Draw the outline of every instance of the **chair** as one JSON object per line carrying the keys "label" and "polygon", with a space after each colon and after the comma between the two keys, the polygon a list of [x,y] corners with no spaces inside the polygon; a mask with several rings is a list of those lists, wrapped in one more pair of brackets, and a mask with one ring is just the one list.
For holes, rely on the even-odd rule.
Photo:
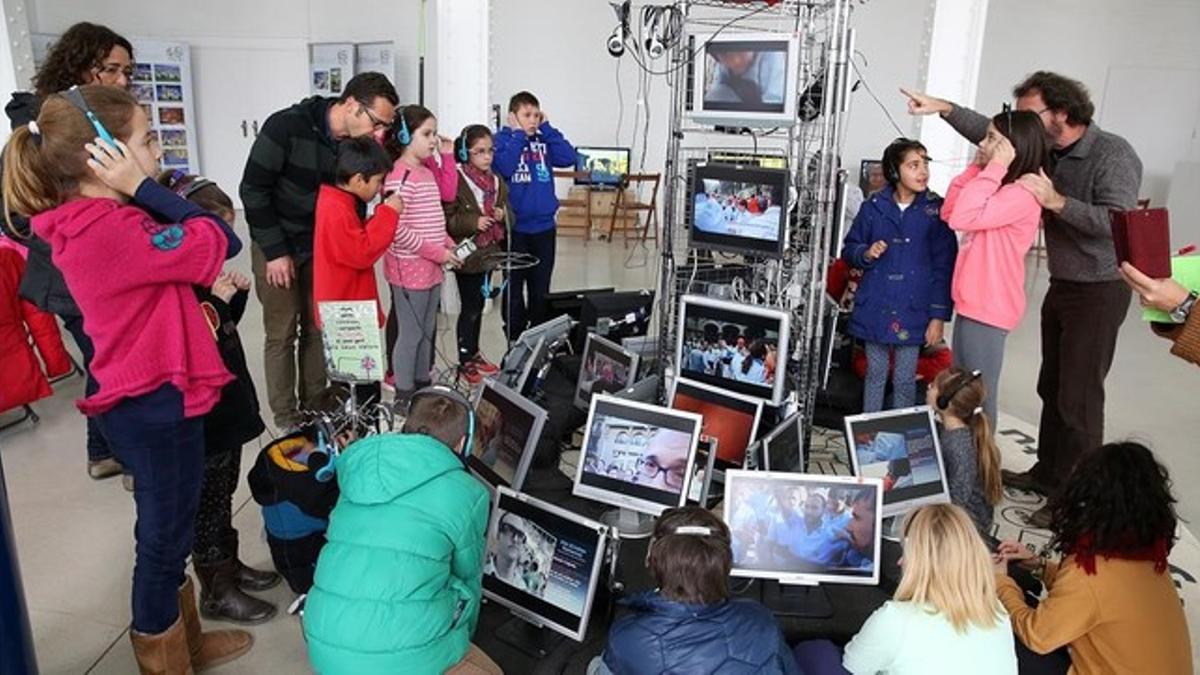
{"label": "chair", "polygon": [[[580,186],[584,197],[570,197],[559,200],[559,210],[556,216],[556,226],[560,234],[577,232],[583,239],[585,243],[590,239],[592,214],[590,187]],[[590,173],[570,170],[553,170],[554,179],[586,180],[590,178]]]}
{"label": "chair", "polygon": [[[640,233],[637,237],[637,241],[645,243],[652,232],[653,238],[657,243],[658,238],[657,196],[662,174],[652,174],[629,174],[624,177],[622,184],[618,190],[612,213],[608,234],[610,240],[617,230],[623,231],[624,244],[627,249],[630,239],[630,232]],[[645,183],[649,185],[649,200],[640,201]],[[641,224],[638,218],[644,214]]]}

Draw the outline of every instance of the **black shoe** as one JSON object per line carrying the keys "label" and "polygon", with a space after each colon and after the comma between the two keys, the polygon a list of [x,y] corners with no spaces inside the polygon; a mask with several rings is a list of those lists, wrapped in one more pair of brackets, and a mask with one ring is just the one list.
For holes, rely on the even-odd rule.
{"label": "black shoe", "polygon": [[235,557],[235,577],[238,587],[242,590],[248,592],[259,592],[268,590],[278,585],[282,577],[274,571],[258,570],[248,567]]}
{"label": "black shoe", "polygon": [[1023,491],[1036,493],[1046,497],[1052,492],[1051,488],[1038,479],[1030,471],[1022,472],[1016,472],[1005,469],[1002,469],[1002,482],[1004,486]]}
{"label": "black shoe", "polygon": [[200,582],[200,613],[205,619],[226,621],[247,625],[260,624],[273,618],[277,612],[275,605],[244,593],[238,586],[238,576],[237,563],[233,558],[212,564],[195,564],[195,570]]}
{"label": "black shoe", "polygon": [[1052,514],[1049,506],[1046,505],[1033,512],[1026,517],[1026,523],[1031,527],[1044,530],[1050,527],[1052,519]]}

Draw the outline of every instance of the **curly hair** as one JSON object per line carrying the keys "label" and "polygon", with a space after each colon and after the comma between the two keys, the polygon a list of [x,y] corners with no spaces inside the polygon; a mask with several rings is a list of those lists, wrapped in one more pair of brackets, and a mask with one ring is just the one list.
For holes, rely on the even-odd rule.
{"label": "curly hair", "polygon": [[86,22],[80,22],[70,27],[51,47],[44,62],[35,75],[33,82],[37,95],[41,98],[77,85],[87,84],[80,79],[82,74],[101,64],[114,47],[120,46],[127,50],[132,60],[134,53],[133,47],[128,40],[105,26]]}
{"label": "curly hair", "polygon": [[1174,543],[1177,519],[1168,471],[1143,444],[1127,441],[1107,444],[1082,456],[1061,489],[1049,501],[1052,517],[1050,528],[1054,535],[1050,545],[1064,555],[1074,555],[1084,567],[1094,569],[1094,560],[1097,555],[1129,559],[1153,559],[1165,570],[1167,554]]}
{"label": "curly hair", "polygon": [[1013,91],[1014,98],[1021,98],[1027,95],[1039,94],[1049,110],[1066,112],[1069,122],[1074,125],[1086,125],[1091,123],[1095,109],[1086,86],[1080,82],[1050,71],[1037,71],[1028,76],[1025,80],[1016,86]]}

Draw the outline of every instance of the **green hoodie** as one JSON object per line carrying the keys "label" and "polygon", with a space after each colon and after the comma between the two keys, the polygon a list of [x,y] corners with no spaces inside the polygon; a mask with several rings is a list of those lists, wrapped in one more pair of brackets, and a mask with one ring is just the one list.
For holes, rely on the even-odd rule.
{"label": "green hoodie", "polygon": [[489,506],[488,491],[466,471],[459,457],[438,440],[423,434],[391,434],[370,437],[352,444],[338,460],[339,501],[334,508],[305,609],[304,626],[312,666],[319,674],[441,673],[464,657],[476,624],[481,600],[481,575]]}

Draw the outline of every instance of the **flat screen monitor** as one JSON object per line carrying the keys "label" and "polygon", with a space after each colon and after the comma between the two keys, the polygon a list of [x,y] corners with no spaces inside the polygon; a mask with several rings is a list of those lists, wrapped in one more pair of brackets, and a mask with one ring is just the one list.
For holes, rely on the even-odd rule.
{"label": "flat screen monitor", "polygon": [[655,374],[644,378],[627,387],[613,395],[617,398],[645,403],[652,404],[657,402],[659,384],[660,378]]}
{"label": "flat screen monitor", "polygon": [[660,337],[656,334],[649,335],[626,337],[621,340],[622,348],[639,356],[639,375],[649,375],[656,364],[659,352],[658,347]]}
{"label": "flat screen monitor", "polygon": [[630,156],[630,149],[617,147],[591,147],[581,146],[576,148],[576,171],[587,174],[586,178],[578,177],[574,180],[576,185],[608,186],[618,186],[629,172]]}
{"label": "flat screen monitor", "polygon": [[576,407],[587,410],[593,395],[601,393],[616,393],[628,387],[636,378],[639,359],[638,355],[627,351],[618,345],[594,334],[588,334],[576,387],[574,400]]}
{"label": "flat screen monitor", "polygon": [[779,258],[788,247],[787,202],[790,176],[786,169],[764,168],[731,164],[701,163],[696,165],[692,176],[687,219],[690,244],[696,248]]}
{"label": "flat screen monitor", "polygon": [[597,394],[592,400],[585,428],[581,456],[574,481],[573,494],[630,510],[658,516],[665,508],[682,506],[685,502],[702,420],[699,415]]}
{"label": "flat screen monitor", "polygon": [[488,532],[482,587],[485,597],[506,607],[519,617],[537,626],[549,628],[577,641],[583,640],[602,569],[607,531],[606,526],[532,497],[501,486],[497,491]]}
{"label": "flat screen monitor", "polygon": [[485,380],[475,405],[475,426],[471,451],[468,461],[469,468],[493,488],[502,486],[521,490],[540,437],[542,428],[547,418],[547,412],[507,387],[492,380]]}
{"label": "flat screen monitor", "polygon": [[784,398],[786,361],[789,351],[790,313],[781,309],[758,307],[695,295],[684,295],[680,301],[678,336],[675,355],[678,371],[682,377],[760,398],[774,405],[780,404]]}
{"label": "flat screen monitor", "polygon": [[789,126],[795,123],[799,41],[797,36],[777,33],[738,33],[728,32],[696,37],[700,44],[696,49],[691,117],[696,123],[732,126],[761,127]]}
{"label": "flat screen monitor", "polygon": [[555,318],[527,329],[518,336],[502,360],[500,373],[496,376],[497,380],[517,392],[522,391],[531,373],[536,371],[551,345],[566,339],[570,332],[572,324],[572,318],[563,314]]}
{"label": "flat screen monitor", "polygon": [[698,442],[692,477],[689,483],[688,504],[699,505],[708,509],[714,508],[720,501],[721,491],[712,489],[716,472],[715,465],[719,444],[717,439],[712,437],[702,437]]}
{"label": "flat screen monitor", "polygon": [[619,341],[625,337],[645,335],[653,312],[655,294],[648,290],[640,290],[587,295],[583,299],[580,324],[581,333],[575,336],[574,346],[578,349],[582,349],[584,340],[583,332],[594,332],[613,341]]}
{"label": "flat screen monitor", "polygon": [[803,428],[801,415],[797,413],[786,419],[762,439],[762,469],[766,471],[783,472],[797,472],[803,469]]}
{"label": "flat screen monitor", "polygon": [[559,317],[565,314],[578,323],[581,319],[582,313],[583,299],[589,295],[611,293],[615,291],[615,287],[601,287],[597,288],[552,292],[546,296],[547,310],[547,316]]}
{"label": "flat screen monitor", "polygon": [[776,169],[787,169],[787,160],[786,156],[731,149],[729,150],[712,150],[707,155],[707,162],[714,163],[731,164]]}
{"label": "flat screen monitor", "polygon": [[845,417],[845,424],[849,453],[855,475],[880,479],[883,487],[883,516],[900,515],[921,504],[950,502],[940,444],[932,409],[927,406],[914,407]]}
{"label": "flat screen monitor", "polygon": [[864,197],[869,197],[887,185],[883,170],[882,162],[878,160],[862,160],[860,166],[859,186],[863,193]]}
{"label": "flat screen monitor", "polygon": [[773,579],[782,583],[805,584],[819,583],[878,584],[882,514],[882,488],[880,479],[787,473],[732,470],[725,473],[724,519],[731,531],[733,555],[732,575]]}
{"label": "flat screen monitor", "polygon": [[682,378],[675,378],[669,402],[672,409],[698,413],[703,419],[701,436],[715,438],[718,444],[717,465],[721,468],[741,468],[745,465],[747,448],[753,442],[762,414],[762,399],[728,391],[714,386]]}

